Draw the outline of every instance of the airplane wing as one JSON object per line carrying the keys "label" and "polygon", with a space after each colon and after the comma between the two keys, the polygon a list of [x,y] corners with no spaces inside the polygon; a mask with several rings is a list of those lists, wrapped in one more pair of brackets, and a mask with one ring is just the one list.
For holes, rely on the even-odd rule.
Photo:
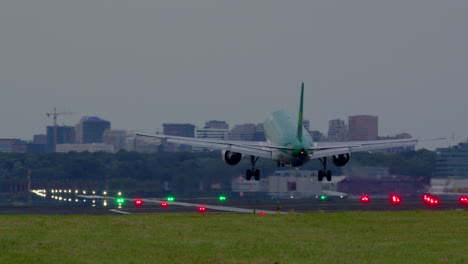
{"label": "airplane wing", "polygon": [[[269,142],[239,141],[208,139],[192,138],[159,134],[154,134],[136,133],[137,136],[156,138],[160,139],[164,143],[182,144],[208,148],[210,149],[223,150],[241,153],[247,155],[251,155],[264,158],[272,159],[274,150],[292,150],[294,149],[286,146],[277,146],[273,145]],[[309,148],[311,159],[326,157],[353,152],[377,150],[398,147],[414,146],[415,145],[422,141],[444,139],[446,138],[411,139],[380,140],[372,141],[338,142],[316,142],[313,147]]]}
{"label": "airplane wing", "polygon": [[136,133],[137,136],[156,138],[160,139],[164,143],[184,144],[187,145],[202,147],[210,149],[223,150],[241,153],[247,155],[251,155],[259,157],[272,159],[272,151],[278,148],[270,145],[268,142],[240,141],[236,141],[222,140],[211,139],[191,138],[187,137],[173,136],[161,134],[154,134]]}
{"label": "airplane wing", "polygon": [[411,138],[409,139],[401,139],[366,141],[344,142],[320,142],[314,143],[314,147],[310,149],[311,153],[311,158],[319,158],[342,154],[354,152],[370,151],[398,147],[402,147],[413,146],[423,141],[445,139],[443,136],[438,138],[416,139]]}

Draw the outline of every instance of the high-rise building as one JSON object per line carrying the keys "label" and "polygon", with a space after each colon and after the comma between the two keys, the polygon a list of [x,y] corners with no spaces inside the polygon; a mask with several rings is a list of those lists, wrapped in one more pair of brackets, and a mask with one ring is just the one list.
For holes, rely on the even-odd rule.
{"label": "high-rise building", "polygon": [[378,140],[378,116],[362,115],[358,115],[356,116],[348,116],[348,132],[349,140],[354,141],[361,141]]}
{"label": "high-rise building", "polygon": [[[57,126],[57,144],[74,143],[76,139],[75,128],[72,126]],[[54,126],[47,126],[47,143],[45,148],[46,152],[54,152],[55,148],[54,143],[55,143],[54,138]]]}
{"label": "high-rise building", "polygon": [[330,141],[332,141],[343,142],[348,140],[348,131],[347,126],[344,120],[336,119],[329,121],[328,137]]}
{"label": "high-rise building", "polygon": [[81,119],[79,123],[76,127],[76,142],[84,144],[93,143],[102,143],[102,139],[103,137],[104,131],[111,128],[111,124],[109,121],[96,117],[85,116]]}
{"label": "high-rise building", "polygon": [[[163,126],[163,134],[168,135],[174,136],[189,137],[194,138],[195,136],[195,125],[191,124],[164,123]],[[192,146],[186,145],[181,145],[177,147],[176,145],[172,144],[165,144],[164,147],[164,151],[174,152],[177,151],[190,151],[192,150]]]}

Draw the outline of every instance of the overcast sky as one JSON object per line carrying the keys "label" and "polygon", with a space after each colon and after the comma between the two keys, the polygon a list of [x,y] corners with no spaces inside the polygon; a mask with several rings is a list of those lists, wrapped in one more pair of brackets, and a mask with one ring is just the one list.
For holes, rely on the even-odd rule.
{"label": "overcast sky", "polygon": [[[281,109],[297,112],[301,82],[305,82],[305,118],[310,120],[312,129],[327,132],[329,119],[346,119],[351,115],[366,114],[379,116],[379,134],[383,136],[406,132],[416,137],[446,136],[458,142],[468,138],[468,1],[411,0],[395,1],[273,1],[233,1],[79,0],[7,0],[0,3],[0,138],[32,139],[33,134],[45,133],[45,127],[53,122],[45,115],[56,106],[61,111],[73,111],[75,116],[59,116],[59,124],[75,125],[83,115],[99,116],[112,122],[112,127],[118,129],[134,129],[147,132],[162,131],[162,123],[186,122],[201,126],[208,120],[225,120],[231,125],[249,122],[260,123],[274,110]],[[445,146],[449,140],[437,145]]]}

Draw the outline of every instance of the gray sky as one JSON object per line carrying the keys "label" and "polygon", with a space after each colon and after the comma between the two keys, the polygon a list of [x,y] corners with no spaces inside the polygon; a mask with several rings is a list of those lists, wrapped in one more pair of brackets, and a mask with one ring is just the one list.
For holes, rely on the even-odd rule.
{"label": "gray sky", "polygon": [[305,82],[305,118],[311,120],[311,128],[327,132],[329,119],[339,118],[347,120],[348,115],[366,114],[379,115],[379,135],[408,132],[417,137],[444,136],[451,137],[454,132],[456,143],[468,137],[467,103],[468,93],[468,1],[409,0],[399,1],[272,1],[233,1],[79,0],[7,0],[0,3],[0,138],[14,138],[31,139],[33,134],[45,133],[45,127],[53,122],[45,114],[55,106],[62,111],[74,111],[75,116],[59,116],[59,124],[75,125],[82,115],[96,115],[111,121],[113,128],[155,132],[165,122],[188,122],[200,126],[207,120],[226,120],[231,125],[247,122],[262,122],[272,110],[283,109],[297,112],[300,83]]}

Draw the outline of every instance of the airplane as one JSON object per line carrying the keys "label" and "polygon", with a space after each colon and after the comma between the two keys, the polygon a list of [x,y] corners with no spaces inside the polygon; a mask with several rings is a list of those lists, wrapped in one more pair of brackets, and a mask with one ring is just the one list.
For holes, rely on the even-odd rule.
{"label": "airplane", "polygon": [[304,83],[302,83],[301,89],[298,118],[291,113],[281,110],[275,111],[271,115],[264,123],[264,131],[267,141],[263,142],[204,139],[175,136],[160,134],[148,134],[136,132],[136,136],[152,137],[160,139],[162,143],[169,143],[189,145],[208,148],[222,151],[222,158],[228,165],[235,165],[239,163],[243,156],[249,156],[250,162],[250,169],[246,169],[246,180],[250,181],[253,177],[257,182],[260,178],[260,171],[255,168],[256,163],[259,158],[263,158],[270,159],[277,162],[278,166],[288,166],[297,167],[302,165],[312,159],[319,159],[322,165],[322,169],[318,171],[318,180],[321,181],[325,178],[330,182],[332,178],[332,173],[327,168],[329,158],[336,166],[341,167],[347,164],[350,159],[350,153],[354,152],[375,150],[398,147],[415,146],[419,141],[445,139],[443,138],[413,139],[399,139],[366,141],[334,142],[314,142],[309,134],[303,126],[303,111]]}

